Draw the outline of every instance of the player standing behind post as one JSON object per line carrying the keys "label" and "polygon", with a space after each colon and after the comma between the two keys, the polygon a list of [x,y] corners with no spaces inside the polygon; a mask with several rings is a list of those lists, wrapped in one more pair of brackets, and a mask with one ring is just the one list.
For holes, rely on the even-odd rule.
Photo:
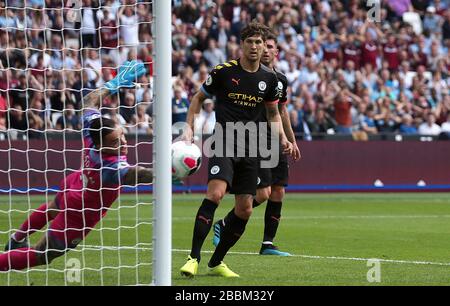
{"label": "player standing behind post", "polygon": [[[252,22],[241,31],[241,46],[243,53],[243,57],[217,66],[212,71],[199,92],[192,99],[187,119],[187,126],[183,134],[184,140],[191,142],[193,138],[194,116],[199,113],[204,99],[216,95],[216,119],[217,123],[214,135],[216,141],[223,141],[227,138],[226,123],[235,123],[240,122],[245,124],[251,122],[260,123],[261,111],[266,111],[268,120],[277,124],[281,145],[285,154],[291,154],[292,146],[287,139],[281,126],[281,120],[278,110],[277,78],[273,71],[259,63],[264,50],[267,27],[256,22]],[[247,157],[214,156],[209,159],[209,167],[208,187],[206,197],[199,209],[195,221],[191,252],[186,263],[180,270],[183,275],[192,277],[197,274],[201,248],[211,228],[215,211],[227,191],[235,195],[235,208],[225,218],[222,237],[209,262],[210,274],[226,277],[238,277],[239,275],[230,270],[222,261],[229,249],[237,242],[244,231],[251,214],[253,198],[256,193],[257,181],[258,157]],[[224,132],[221,140],[217,132],[220,127]],[[248,152],[248,135],[245,139],[246,154]],[[236,139],[233,145],[237,148],[241,139]]]}
{"label": "player standing behind post", "polygon": [[[260,251],[260,255],[267,255],[290,256],[289,253],[280,251],[273,243],[281,217],[282,202],[285,194],[285,188],[288,183],[288,161],[286,154],[280,154],[278,165],[274,168],[258,168],[259,183],[256,196],[253,200],[253,209],[268,200],[265,211],[263,240]],[[284,131],[288,139],[293,144],[293,152],[292,156],[295,161],[299,160],[301,156],[291,124],[289,114],[287,108],[287,92],[288,82],[286,76],[274,68],[274,61],[278,54],[277,39],[276,35],[271,31],[267,32],[266,45],[261,61],[265,65],[271,69],[276,73],[278,80],[278,88],[279,102],[278,106],[283,125]],[[223,220],[218,220],[214,225],[214,234],[213,243],[216,247],[220,241],[220,237],[223,227]],[[264,113],[262,121],[268,121]],[[269,140],[271,132],[269,128],[268,133]]]}
{"label": "player standing behind post", "polygon": [[[111,119],[101,117],[99,110],[102,100],[111,94],[116,94],[120,87],[135,87],[134,81],[146,71],[143,63],[138,63],[134,61],[127,61],[119,68],[119,72],[115,79],[105,83],[105,88],[98,89],[87,95],[84,99],[82,164],[81,169],[67,176],[60,184],[60,190],[53,201],[43,204],[33,212],[17,231],[11,237],[5,248],[6,253],[0,254],[0,271],[17,270],[48,264],[54,259],[64,254],[77,246],[106,214],[109,208],[119,195],[121,185],[135,185],[139,183],[151,183],[153,178],[152,169],[136,166],[130,166],[127,162],[127,143],[122,128],[114,123]],[[28,236],[41,229],[52,220],[46,233],[33,248],[28,246]]]}

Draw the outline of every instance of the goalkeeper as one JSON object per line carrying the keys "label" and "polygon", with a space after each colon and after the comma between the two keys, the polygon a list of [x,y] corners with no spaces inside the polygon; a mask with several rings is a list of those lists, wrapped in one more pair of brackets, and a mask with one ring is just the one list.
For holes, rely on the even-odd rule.
{"label": "goalkeeper", "polygon": [[[136,166],[130,166],[127,162],[127,143],[122,128],[109,119],[101,117],[99,110],[103,99],[109,95],[116,94],[121,87],[134,87],[134,81],[146,72],[144,64],[133,61],[126,61],[119,69],[118,75],[112,80],[106,83],[104,87],[94,91],[84,98],[83,127],[83,136],[82,165],[80,170],[69,175],[61,182],[60,189],[53,201],[44,204],[37,208],[15,233],[11,237],[6,246],[5,253],[0,254],[0,271],[19,270],[36,266],[49,264],[51,261],[77,246],[106,214],[109,208],[118,196],[121,185],[135,185],[139,183],[151,183],[153,178],[152,169]],[[50,221],[52,221],[46,233],[33,248],[29,246],[27,237],[42,228]]]}

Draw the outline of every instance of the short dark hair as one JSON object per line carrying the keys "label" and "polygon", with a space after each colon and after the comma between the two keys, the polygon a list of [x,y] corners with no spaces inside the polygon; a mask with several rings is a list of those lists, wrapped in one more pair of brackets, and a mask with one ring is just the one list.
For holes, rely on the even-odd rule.
{"label": "short dark hair", "polygon": [[92,120],[91,125],[90,123],[89,133],[97,149],[99,149],[103,142],[106,136],[113,132],[116,128],[116,123],[111,119],[104,117],[100,117]]}
{"label": "short dark hair", "polygon": [[241,30],[241,41],[246,41],[244,40],[248,38],[256,35],[260,35],[263,39],[265,42],[266,38],[267,32],[269,28],[266,26],[260,23],[255,20],[253,20],[246,26]]}
{"label": "short dark hair", "polygon": [[274,31],[272,29],[268,28],[267,31],[266,36],[266,40],[272,40],[274,41],[276,45],[278,45],[278,41],[277,37],[278,38]]}

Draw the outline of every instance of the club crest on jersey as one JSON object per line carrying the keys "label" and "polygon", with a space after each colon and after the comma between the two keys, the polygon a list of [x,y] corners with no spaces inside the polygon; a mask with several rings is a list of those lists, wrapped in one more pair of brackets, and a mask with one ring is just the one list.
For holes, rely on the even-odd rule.
{"label": "club crest on jersey", "polygon": [[277,94],[280,98],[282,96],[283,86],[282,82],[280,81],[278,83],[277,90]]}
{"label": "club crest on jersey", "polygon": [[216,165],[217,166],[214,166],[212,167],[210,172],[211,172],[212,175],[215,175],[219,173],[220,171],[220,167]]}
{"label": "club crest on jersey", "polygon": [[209,74],[206,81],[206,85],[209,86],[211,85],[213,80],[212,81],[212,76],[210,75]]}
{"label": "club crest on jersey", "polygon": [[259,90],[264,91],[266,90],[267,86],[266,82],[262,81],[260,81],[258,85],[259,89]]}

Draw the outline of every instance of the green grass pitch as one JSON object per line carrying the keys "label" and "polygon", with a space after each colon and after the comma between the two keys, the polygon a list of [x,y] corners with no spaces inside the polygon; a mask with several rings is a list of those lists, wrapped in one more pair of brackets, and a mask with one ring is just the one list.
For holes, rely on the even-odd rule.
{"label": "green grass pitch", "polygon": [[[242,276],[238,279],[223,279],[207,275],[207,263],[213,249],[211,240],[212,231],[205,242],[198,277],[187,279],[180,276],[179,269],[184,263],[190,249],[194,217],[204,195],[175,195],[173,199],[173,284],[179,286],[216,285],[436,285],[450,285],[450,195],[445,193],[431,194],[427,193],[393,194],[288,194],[284,202],[282,219],[275,243],[283,250],[291,252],[294,256],[285,258],[258,255],[263,229],[264,205],[256,208],[244,234],[224,260],[231,268]],[[150,284],[152,276],[152,208],[150,195],[124,195],[97,227],[77,249],[54,261],[46,271],[44,267],[18,272],[0,273],[0,285],[117,285]],[[6,242],[10,228],[17,228],[26,216],[28,207],[37,208],[46,198],[41,196],[0,196],[0,243]],[[381,283],[371,283],[367,282],[367,272],[374,266],[368,266],[367,259],[380,258]],[[83,272],[80,277],[81,282],[69,283],[67,276],[75,276],[66,270],[73,267],[73,259],[78,259]],[[233,198],[228,195],[216,212],[216,219],[223,217],[233,206]],[[42,233],[35,233],[32,242],[37,240]]]}

